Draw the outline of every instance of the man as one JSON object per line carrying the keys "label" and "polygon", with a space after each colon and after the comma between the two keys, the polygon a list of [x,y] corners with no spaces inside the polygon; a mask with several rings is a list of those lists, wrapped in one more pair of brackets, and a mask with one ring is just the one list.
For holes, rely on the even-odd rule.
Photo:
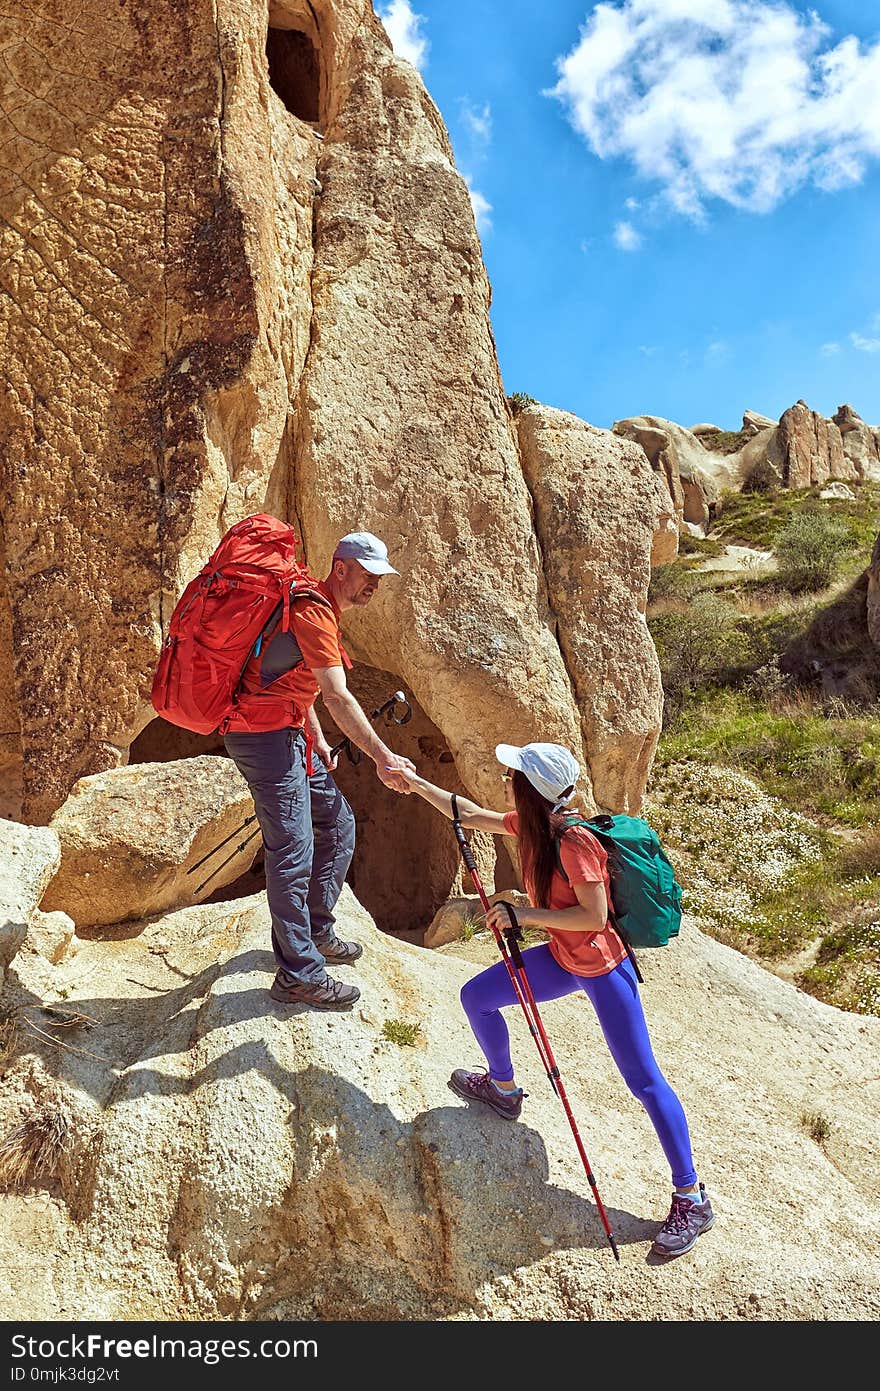
{"label": "man", "polygon": [[385,575],[397,575],[383,542],[369,532],[353,532],[338,541],[327,578],[291,606],[289,632],[276,631],[263,642],[246,666],[236,707],[225,735],[225,747],[249,785],[264,844],[267,898],[271,916],[273,949],[278,968],[270,994],[276,1002],[333,1010],[351,1008],[361,991],[328,975],[326,963],[351,963],[363,954],[359,943],[342,941],[335,935],[333,914],[355,849],[355,822],[352,810],[331,776],[336,764],[313,707],[318,692],[342,733],[373,760],[379,780],[397,792],[409,793],[409,785],[395,770],[415,770],[411,761],[393,753],[383,742],[347,685],[345,671],[351,665],[340,639],[340,616],[347,610],[368,605]]}

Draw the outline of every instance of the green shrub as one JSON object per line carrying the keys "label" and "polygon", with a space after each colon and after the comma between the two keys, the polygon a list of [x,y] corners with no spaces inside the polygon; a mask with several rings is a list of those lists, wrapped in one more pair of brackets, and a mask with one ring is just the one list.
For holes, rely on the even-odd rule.
{"label": "green shrub", "polygon": [[515,392],[507,397],[508,404],[514,416],[529,406],[540,404],[537,400],[529,394],[522,392]]}
{"label": "green shrub", "polygon": [[695,595],[686,609],[659,613],[649,618],[648,625],[658,655],[664,691],[671,716],[700,688],[720,682],[728,672],[742,662],[747,654],[747,643],[739,625],[739,615],[733,607],[715,594],[701,593]]}
{"label": "green shrub", "polygon": [[681,564],[673,560],[665,564],[656,566],[651,571],[647,603],[651,604],[663,599],[672,599],[689,600],[699,587],[699,580],[687,563]]}
{"label": "green shrub", "polygon": [[844,554],[853,547],[853,540],[847,527],[827,514],[811,509],[793,515],[776,535],[773,546],[778,562],[778,581],[792,593],[815,592],[828,587],[840,574]]}
{"label": "green shrub", "polygon": [[769,496],[776,493],[780,486],[780,479],[777,471],[767,458],[761,458],[756,462],[743,482],[742,492]]}
{"label": "green shrub", "polygon": [[382,1037],[388,1041],[393,1042],[401,1046],[415,1046],[422,1034],[421,1026],[417,1023],[412,1023],[395,1019],[390,1019],[383,1022]]}
{"label": "green shrub", "polygon": [[736,452],[753,437],[751,431],[741,430],[739,431],[728,431],[720,430],[701,433],[699,439],[703,447],[711,452],[727,455]]}
{"label": "green shrub", "polygon": [[699,537],[686,530],[679,532],[678,552],[680,556],[697,555],[704,557],[715,557],[721,555],[725,550],[725,544],[707,537]]}
{"label": "green shrub", "polygon": [[470,914],[465,914],[462,919],[461,930],[461,941],[466,942],[472,940],[475,935],[486,930],[486,925],[484,919]]}

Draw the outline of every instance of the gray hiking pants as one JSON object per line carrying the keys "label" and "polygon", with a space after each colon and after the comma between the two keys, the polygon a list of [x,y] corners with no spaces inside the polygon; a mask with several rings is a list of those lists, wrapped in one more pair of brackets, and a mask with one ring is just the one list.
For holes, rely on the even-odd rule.
{"label": "gray hiking pants", "polygon": [[273,950],[278,966],[297,983],[315,983],[324,979],[327,965],[316,943],[325,942],[334,936],[334,909],[342,889],[355,847],[355,820],[351,808],[317,755],[313,755],[313,772],[310,778],[306,771],[305,739],[303,730],[288,729],[263,733],[228,733],[224,745],[248,785],[263,838],[267,897],[271,917]]}

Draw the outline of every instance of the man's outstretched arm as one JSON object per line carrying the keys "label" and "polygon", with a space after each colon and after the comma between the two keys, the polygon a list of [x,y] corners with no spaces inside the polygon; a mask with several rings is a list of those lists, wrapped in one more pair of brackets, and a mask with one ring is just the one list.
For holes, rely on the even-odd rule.
{"label": "man's outstretched arm", "polygon": [[377,775],[385,785],[396,791],[408,794],[411,790],[406,779],[396,773],[395,769],[415,770],[415,765],[409,759],[394,753],[381,739],[357,700],[348,689],[344,668],[340,665],[312,669],[326,707],[342,733],[374,762]]}

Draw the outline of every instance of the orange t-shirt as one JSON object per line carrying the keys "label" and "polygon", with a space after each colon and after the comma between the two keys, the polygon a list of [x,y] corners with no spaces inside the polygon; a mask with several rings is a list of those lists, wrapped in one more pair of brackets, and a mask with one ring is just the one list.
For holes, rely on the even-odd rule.
{"label": "orange t-shirt", "polygon": [[351,664],[341,642],[340,613],[324,581],[313,586],[329,603],[307,597],[290,606],[290,631],[282,632],[278,627],[247,664],[233,711],[227,727],[232,732],[264,732],[292,727],[302,728],[319,689],[312,669]]}
{"label": "orange t-shirt", "polygon": [[[580,883],[601,883],[604,887],[606,902],[610,902],[610,877],[607,865],[608,855],[598,840],[587,828],[578,826],[567,829],[560,839],[560,856],[569,884],[557,870],[552,875],[548,908],[552,910],[564,910],[579,905],[574,886]],[[590,977],[608,973],[627,956],[625,945],[607,920],[604,928],[596,932],[559,931],[548,927],[550,951],[561,967],[577,976]],[[503,819],[505,827],[512,835],[518,835],[518,817],[516,812],[508,812]],[[534,906],[532,885],[526,880],[526,891]]]}

